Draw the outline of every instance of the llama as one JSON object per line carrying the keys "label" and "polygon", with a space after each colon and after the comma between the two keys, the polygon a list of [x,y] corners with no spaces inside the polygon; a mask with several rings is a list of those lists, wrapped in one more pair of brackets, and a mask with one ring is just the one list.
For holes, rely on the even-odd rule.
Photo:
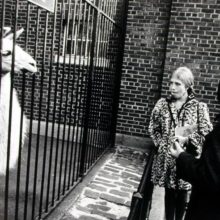
{"label": "llama", "polygon": [[[7,153],[8,145],[8,140],[9,118],[9,105],[10,101],[11,81],[11,74],[13,43],[13,34],[9,28],[4,28],[4,32],[2,42],[2,48],[1,52],[2,56],[2,69],[0,79],[1,84],[0,91],[0,174],[5,176],[6,170]],[[17,160],[19,151],[20,133],[21,112],[21,108],[18,99],[17,92],[13,87],[12,109],[12,113],[11,128],[10,151],[9,170],[15,167]],[[16,44],[15,46],[14,72],[24,70],[30,72],[37,72],[36,64],[35,60],[20,47]],[[25,116],[23,116],[22,142],[23,146],[26,131],[27,129],[27,120]],[[23,29],[19,29],[21,30],[16,31],[16,40],[23,31]]]}

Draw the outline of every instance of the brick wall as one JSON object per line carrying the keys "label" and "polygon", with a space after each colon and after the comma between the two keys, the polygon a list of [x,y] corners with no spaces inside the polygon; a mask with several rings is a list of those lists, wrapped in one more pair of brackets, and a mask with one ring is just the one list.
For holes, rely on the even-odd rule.
{"label": "brick wall", "polygon": [[[195,76],[195,89],[198,99],[207,103],[210,111],[212,121],[217,112],[219,112],[219,106],[215,98],[218,82],[220,78],[220,42],[219,38],[220,28],[220,0],[193,0],[189,1],[181,0],[173,0],[171,5],[171,0],[151,1],[148,0],[144,1],[138,1],[129,1],[128,23],[127,28],[125,48],[124,65],[122,79],[119,112],[117,130],[118,133],[142,137],[148,137],[147,129],[152,108],[160,95],[166,96],[168,92],[169,77],[173,70],[180,66],[185,65],[191,68]],[[167,28],[170,5],[171,7],[171,14],[169,32]],[[168,41],[167,48],[165,44],[167,30],[168,32]],[[163,71],[163,60],[165,57],[165,66]],[[162,93],[160,90],[160,85],[162,85]],[[164,54],[166,47],[166,56]]]}
{"label": "brick wall", "polygon": [[175,0],[172,5],[172,14],[170,23],[170,27],[167,50],[165,70],[163,84],[163,89],[162,94],[166,96],[168,87],[169,77],[172,71],[178,66],[185,65],[191,68],[195,76],[195,89],[198,99],[207,103],[210,110],[210,114],[213,121],[216,114],[219,110],[219,106],[216,99],[217,86],[220,78],[220,41],[219,37],[220,29],[220,1],[216,0],[193,0],[186,4],[185,1]]}
{"label": "brick wall", "polygon": [[164,0],[154,1],[156,0],[138,0],[140,1],[132,0],[129,3],[125,49],[122,79],[121,85],[120,102],[117,128],[117,132],[130,135],[145,137],[147,133],[147,127],[150,113],[155,102],[159,98],[160,94],[161,84],[166,47],[166,42],[170,11],[170,1]]}

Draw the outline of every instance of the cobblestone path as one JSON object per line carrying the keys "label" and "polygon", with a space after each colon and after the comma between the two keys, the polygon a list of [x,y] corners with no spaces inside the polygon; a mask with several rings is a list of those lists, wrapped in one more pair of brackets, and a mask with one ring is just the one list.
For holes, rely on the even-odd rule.
{"label": "cobblestone path", "polygon": [[92,180],[86,186],[77,200],[65,213],[60,220],[123,220],[127,219],[130,209],[129,209],[133,192],[136,191],[140,181],[146,161],[146,153],[141,151],[134,150],[134,149],[122,146],[117,146],[115,151],[112,155],[103,165],[96,173]]}

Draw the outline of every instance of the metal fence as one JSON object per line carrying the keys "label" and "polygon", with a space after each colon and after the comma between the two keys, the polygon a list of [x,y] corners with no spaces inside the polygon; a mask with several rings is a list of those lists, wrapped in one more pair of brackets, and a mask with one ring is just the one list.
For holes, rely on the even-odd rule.
{"label": "metal fence", "polygon": [[[114,141],[116,126],[116,121],[123,52],[124,32],[126,17],[127,0],[54,0],[54,10],[50,11],[39,6],[53,1],[29,0],[1,0],[0,5],[1,16],[0,45],[0,67],[1,71],[0,84],[0,161],[0,216],[0,220],[27,219],[43,219],[82,178],[108,148],[114,146]],[[19,61],[26,57],[28,53],[37,63],[37,73],[31,73],[23,70],[23,65],[18,72]],[[24,28],[24,33],[16,40],[15,33],[9,41],[5,39],[20,28]],[[24,55],[19,55],[18,45],[23,49]]]}
{"label": "metal fence", "polygon": [[153,189],[153,184],[151,181],[151,172],[153,159],[155,155],[156,150],[153,144],[152,144],[148,159],[139,185],[137,191],[133,193],[130,211],[128,218],[128,220],[150,220],[149,217],[151,208]]}

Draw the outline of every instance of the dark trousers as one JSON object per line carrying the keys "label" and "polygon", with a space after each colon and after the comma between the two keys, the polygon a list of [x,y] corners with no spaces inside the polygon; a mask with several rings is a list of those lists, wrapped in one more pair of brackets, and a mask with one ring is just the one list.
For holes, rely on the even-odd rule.
{"label": "dark trousers", "polygon": [[166,220],[183,220],[184,218],[188,202],[189,202],[189,191],[183,190],[177,190],[165,188],[165,212]]}

